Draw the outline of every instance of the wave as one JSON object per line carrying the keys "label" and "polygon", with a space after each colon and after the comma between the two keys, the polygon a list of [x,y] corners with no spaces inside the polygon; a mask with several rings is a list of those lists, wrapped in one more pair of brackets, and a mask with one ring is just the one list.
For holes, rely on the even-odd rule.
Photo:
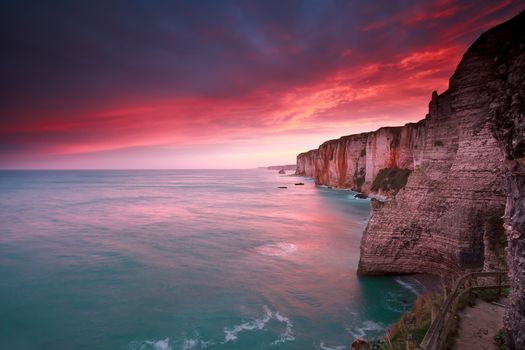
{"label": "wave", "polygon": [[273,312],[266,306],[264,306],[265,314],[263,317],[239,324],[231,328],[224,328],[225,337],[223,342],[223,344],[236,341],[240,332],[256,330],[263,330],[270,321],[273,320],[283,323],[286,325],[285,329],[276,340],[271,343],[273,345],[295,340],[293,332],[293,324],[291,320],[277,312]]}
{"label": "wave", "polygon": [[[141,342],[135,341],[130,343],[128,349],[131,350],[174,350],[170,344],[170,338],[166,338],[161,340],[149,340]],[[204,341],[200,339],[196,338],[188,338],[183,341],[182,345],[177,342],[171,343],[178,349],[186,350],[199,349],[205,349],[209,346],[214,344],[210,341]]]}
{"label": "wave", "polygon": [[278,321],[286,324],[286,327],[284,332],[280,335],[279,339],[275,340],[272,344],[273,345],[280,343],[283,343],[287,341],[291,341],[295,340],[295,338],[293,334],[293,324],[290,319],[286,317],[278,313],[280,312],[276,312],[275,311],[274,316]]}
{"label": "wave", "polygon": [[321,340],[319,347],[320,350],[345,350],[346,348],[346,347],[342,345],[340,346],[326,346]]}
{"label": "wave", "polygon": [[132,342],[129,347],[130,350],[172,350],[172,348],[169,344],[169,338],[166,338],[162,340],[150,340],[142,342]]}
{"label": "wave", "polygon": [[280,242],[278,243],[274,243],[268,244],[255,248],[257,252],[263,255],[270,256],[282,256],[290,254],[297,250],[297,246],[294,243]]}
{"label": "wave", "polygon": [[382,323],[376,322],[370,320],[366,320],[361,327],[349,328],[347,328],[347,331],[356,339],[360,339],[367,338],[367,335],[371,333],[375,333],[376,334],[384,331],[385,327]]}
{"label": "wave", "polygon": [[200,340],[201,339],[187,338],[189,339],[185,339],[182,345],[182,350],[203,349],[207,348],[208,346],[214,344],[212,343],[213,342]]}
{"label": "wave", "polygon": [[[224,339],[221,344],[235,342],[238,338],[239,333],[247,331],[255,331],[264,330],[268,323],[272,321],[285,324],[284,329],[276,340],[270,344],[273,345],[295,340],[292,320],[276,311],[273,311],[264,304],[264,316],[234,326],[230,328],[224,327]],[[170,344],[170,338],[166,338],[161,340],[149,340],[140,342],[134,341],[129,344],[129,350],[174,350]],[[203,341],[197,332],[196,338],[188,338],[184,339],[183,343],[177,342],[177,349],[187,350],[206,349],[209,345],[218,344],[211,341]]]}
{"label": "wave", "polygon": [[416,295],[419,295],[420,293],[414,286],[407,282],[402,280],[400,277],[397,277],[396,279],[395,277],[395,281],[406,289],[410,291]]}
{"label": "wave", "polygon": [[237,334],[243,331],[258,330],[262,330],[271,319],[272,317],[272,312],[268,307],[264,306],[265,310],[265,315],[261,318],[246,322],[239,325],[235,325],[232,329],[224,328],[225,338],[223,342],[224,343],[237,340]]}

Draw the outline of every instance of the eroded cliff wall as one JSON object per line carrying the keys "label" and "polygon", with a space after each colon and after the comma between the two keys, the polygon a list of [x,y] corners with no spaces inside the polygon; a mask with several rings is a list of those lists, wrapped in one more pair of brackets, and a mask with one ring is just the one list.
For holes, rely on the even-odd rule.
{"label": "eroded cliff wall", "polygon": [[487,82],[487,87],[492,92],[489,104],[485,108],[493,121],[493,131],[504,154],[503,162],[506,172],[506,184],[507,200],[505,214],[505,229],[508,241],[507,256],[510,279],[512,287],[510,293],[505,318],[505,326],[507,330],[510,349],[525,349],[525,38],[525,12],[508,22],[503,24],[484,34],[471,49],[472,53],[481,57],[491,73],[490,78]]}
{"label": "eroded cliff wall", "polygon": [[414,146],[419,150],[416,165],[409,176],[405,187],[383,205],[375,205],[362,239],[359,273],[366,274],[403,273],[424,272],[446,274],[460,273],[468,269],[483,268],[485,252],[483,227],[503,215],[505,199],[503,189],[503,177],[500,168],[500,151],[490,129],[489,118],[477,110],[478,99],[463,95],[463,90],[456,90],[451,80],[451,89],[440,95],[434,94],[429,106],[429,112],[419,133],[421,137]]}
{"label": "eroded cliff wall", "polygon": [[[472,83],[469,71],[457,72],[451,81],[451,88],[440,95],[433,93],[427,116],[420,122],[399,127],[382,128],[374,132],[348,136],[326,142],[317,149],[297,155],[297,174],[314,178],[317,184],[350,188],[368,194],[380,194],[389,198],[383,203],[374,203],[369,222],[362,239],[359,274],[412,273],[457,274],[469,269],[480,269],[485,265],[494,268],[499,261],[492,250],[484,242],[491,242],[488,238],[501,233],[493,223],[503,216],[505,199],[500,158],[501,152],[491,130],[490,117],[480,109],[484,99],[476,97],[479,91],[464,87]],[[474,65],[468,69],[480,69]]]}
{"label": "eroded cliff wall", "polygon": [[[448,90],[440,95],[433,93],[427,116],[421,122],[396,128],[382,128],[375,132],[349,136],[326,142],[316,150],[301,154],[297,158],[298,174],[314,177],[317,183],[351,188],[366,193],[384,192],[389,198],[384,202],[373,201],[370,219],[362,239],[359,272],[364,274],[415,273],[423,272],[447,275],[461,273],[469,269],[492,269],[505,268],[502,258],[502,247],[507,244],[507,263],[512,286],[505,321],[511,349],[525,349],[525,11],[512,19],[484,33],[467,51],[450,80]],[[406,170],[407,180],[399,190],[377,186],[393,173],[399,174],[399,169]]]}
{"label": "eroded cliff wall", "polygon": [[[420,148],[419,159],[404,188],[394,197],[383,205],[375,205],[368,226],[363,235],[359,271],[366,274],[426,272],[446,274],[463,272],[468,269],[503,268],[501,242],[508,241],[508,263],[513,283],[511,298],[513,305],[508,315],[509,324],[520,324],[514,328],[525,329],[525,243],[523,238],[525,221],[524,178],[525,128],[524,124],[525,40],[525,12],[484,33],[467,51],[450,80],[448,91],[438,96],[434,94],[414,147]],[[501,228],[503,211],[507,224],[507,236]],[[518,344],[525,348],[525,337],[523,330]]]}
{"label": "eroded cliff wall", "polygon": [[[373,132],[347,136],[324,143],[317,149],[299,155],[297,159],[297,174],[314,177],[316,183],[349,188],[369,194],[379,193],[389,197],[384,203],[374,203],[370,219],[362,240],[359,272],[364,274],[413,273],[427,272],[447,275],[485,268],[504,268],[500,253],[493,250],[492,242],[502,239],[501,218],[504,214],[506,199],[504,179],[507,169],[503,166],[501,144],[494,131],[494,97],[512,88],[501,86],[518,58],[516,53],[524,50],[523,35],[513,42],[507,40],[507,34],[499,30],[500,26],[484,34],[467,51],[450,80],[448,90],[439,95],[434,92],[429,105],[429,113],[422,121],[401,127],[383,128]],[[517,33],[524,33],[522,14],[502,26],[513,25]],[[512,103],[516,99],[511,90],[505,101]],[[496,53],[502,50],[513,51],[512,57]],[[489,42],[485,38],[492,36],[499,37]]]}
{"label": "eroded cliff wall", "polygon": [[391,195],[395,193],[397,189],[388,187],[388,179],[373,186],[378,174],[385,169],[401,169],[408,170],[400,175],[405,174],[405,181],[408,174],[420,160],[420,151],[415,146],[422,138],[424,120],[416,124],[408,124],[402,127],[386,127],[373,132],[344,136],[339,139],[325,142],[318,149],[299,154],[297,158],[297,169],[296,174],[311,177],[319,184],[353,189],[366,194],[380,194]]}

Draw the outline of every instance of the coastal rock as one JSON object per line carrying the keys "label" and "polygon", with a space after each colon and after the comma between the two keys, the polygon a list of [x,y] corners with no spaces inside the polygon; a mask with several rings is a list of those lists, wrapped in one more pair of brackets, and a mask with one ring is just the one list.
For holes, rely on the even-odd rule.
{"label": "coastal rock", "polygon": [[395,194],[400,188],[386,188],[380,183],[373,183],[378,174],[385,169],[405,169],[407,174],[413,169],[419,159],[418,150],[413,147],[419,137],[420,123],[415,124],[408,124],[403,127],[386,127],[373,132],[344,136],[339,139],[325,142],[316,150],[312,150],[298,155],[296,175],[312,177],[317,184],[329,185],[339,187],[347,187],[366,194],[373,192],[391,194]]}
{"label": "coastal rock", "polygon": [[407,273],[427,272],[450,276],[470,270],[482,270],[486,251],[483,238],[483,227],[503,215],[505,203],[504,180],[501,164],[501,152],[491,130],[491,118],[487,112],[492,92],[486,87],[490,77],[485,62],[479,58],[478,51],[471,48],[466,53],[450,81],[448,90],[439,95],[434,91],[429,106],[429,112],[419,127],[413,147],[418,150],[413,171],[409,175],[405,186],[379,210],[374,210],[362,238],[361,253],[358,272],[364,274]]}
{"label": "coastal rock", "polygon": [[[500,246],[507,244],[507,263],[512,287],[505,319],[510,349],[525,349],[525,37],[525,11],[512,19],[486,32],[468,49],[450,80],[449,89],[441,94],[433,92],[427,116],[420,122],[396,128],[382,128],[374,132],[348,136],[326,142],[317,149],[297,155],[297,174],[314,178],[316,183],[350,188],[360,192],[384,195],[388,201],[371,200],[372,211],[368,225],[363,235],[358,272],[364,274],[432,273],[450,277],[471,270],[503,268]],[[502,237],[501,221],[504,216],[506,237]]]}
{"label": "coastal rock", "polygon": [[[523,77],[514,72],[523,73],[521,53],[525,45],[522,37],[513,41],[506,40],[509,33],[500,29],[510,25],[515,27],[513,37],[523,32],[523,13],[512,20],[485,33],[469,48],[451,79],[448,90],[440,94],[433,91],[427,116],[419,122],[401,127],[383,128],[373,132],[347,136],[323,143],[318,149],[299,154],[297,158],[297,174],[312,177],[317,184],[349,188],[368,195],[379,195],[386,198],[384,202],[372,201],[372,211],[368,225],[363,235],[358,272],[362,274],[417,273],[430,273],[450,276],[473,270],[504,268],[497,259],[499,254],[490,247],[490,235],[499,233],[486,229],[504,215],[506,199],[505,186],[505,173],[509,165],[516,173],[517,163],[503,165],[501,147],[516,159],[516,154],[524,151],[524,133],[516,125],[516,117],[505,124],[508,131],[498,135],[493,120],[501,120],[500,115],[507,113],[506,104],[523,114],[523,95],[516,90],[523,87]],[[522,246],[511,241],[509,246],[520,259],[507,262],[512,271],[521,271],[516,280],[524,281],[525,260]],[[509,206],[507,206],[507,225],[516,231],[516,222],[510,221]],[[524,182],[521,178],[514,181],[512,186],[518,188]],[[523,231],[519,231],[518,237],[524,237]]]}
{"label": "coastal rock", "polygon": [[489,68],[490,75],[487,79],[488,87],[491,92],[490,99],[484,110],[491,118],[493,125],[492,130],[497,139],[503,153],[502,159],[506,172],[506,183],[507,199],[504,220],[508,243],[507,252],[507,261],[511,286],[504,322],[508,338],[509,349],[525,349],[525,39],[523,34],[525,30],[525,11],[520,15],[482,35],[471,50],[483,59],[484,64]]}
{"label": "coastal rock", "polygon": [[286,174],[286,171],[283,169],[281,169],[281,171],[280,169],[278,173],[281,174]]}

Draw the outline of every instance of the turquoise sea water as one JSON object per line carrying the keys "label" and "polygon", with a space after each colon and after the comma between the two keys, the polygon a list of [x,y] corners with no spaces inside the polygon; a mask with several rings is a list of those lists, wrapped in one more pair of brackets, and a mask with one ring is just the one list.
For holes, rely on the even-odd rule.
{"label": "turquoise sea water", "polygon": [[[369,200],[354,199],[352,192],[315,187],[311,180],[282,176],[267,170],[178,170],[170,171],[0,171],[0,349],[124,349],[128,350],[223,349],[345,349],[355,337],[376,337],[413,302],[420,286],[414,279],[397,277],[357,278],[356,273],[361,235],[369,215]],[[305,186],[293,186],[298,181],[305,182]]]}

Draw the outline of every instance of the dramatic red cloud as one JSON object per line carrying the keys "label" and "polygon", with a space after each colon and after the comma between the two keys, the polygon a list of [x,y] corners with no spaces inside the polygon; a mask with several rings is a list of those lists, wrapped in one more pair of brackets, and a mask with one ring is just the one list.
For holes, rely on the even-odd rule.
{"label": "dramatic red cloud", "polygon": [[[329,17],[335,13],[310,13],[299,21],[320,17],[324,26],[319,33],[310,32],[307,26],[297,32],[288,30],[286,19],[272,24],[263,14],[257,18],[249,17],[250,11],[262,11],[258,8],[243,9],[242,20],[249,34],[200,27],[198,23],[185,26],[198,27],[196,37],[207,43],[204,49],[187,44],[182,52],[177,43],[181,40],[177,35],[149,47],[147,57],[127,57],[124,71],[103,73],[97,65],[90,66],[95,75],[81,74],[76,79],[52,73],[59,68],[52,65],[38,73],[36,78],[48,79],[49,89],[30,90],[15,79],[8,98],[0,102],[0,113],[3,123],[0,133],[0,167],[9,168],[235,168],[294,162],[297,153],[313,148],[327,139],[347,134],[373,130],[385,125],[399,125],[424,118],[432,91],[442,92],[447,89],[448,80],[469,44],[484,30],[516,14],[520,7],[516,2],[508,1],[479,4],[440,0],[423,5],[417,2],[406,8],[378,12],[374,7],[353,10],[364,17],[348,29],[332,27]],[[91,35],[88,43],[99,46],[120,65],[119,52],[114,53],[110,43]],[[163,72],[172,64],[191,68],[172,71],[164,80]],[[133,54],[134,46],[122,48],[127,55]],[[57,49],[41,47],[49,56]],[[37,87],[43,81],[23,80]]]}

